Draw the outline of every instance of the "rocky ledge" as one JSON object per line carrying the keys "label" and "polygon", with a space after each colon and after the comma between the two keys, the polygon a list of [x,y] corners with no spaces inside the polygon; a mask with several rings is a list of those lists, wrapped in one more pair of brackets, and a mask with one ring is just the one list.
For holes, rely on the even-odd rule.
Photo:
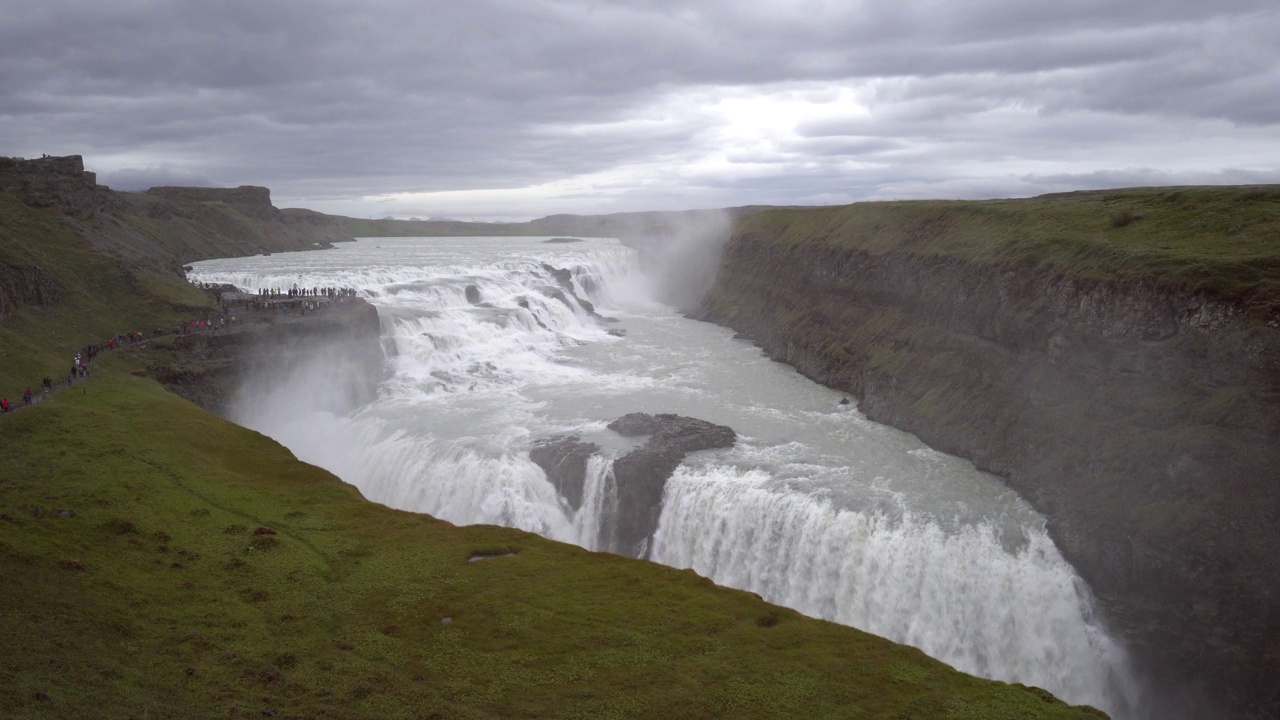
{"label": "rocky ledge", "polygon": [[150,368],[156,379],[181,396],[220,416],[230,416],[233,402],[239,395],[261,393],[293,374],[309,371],[309,367],[319,363],[342,374],[342,382],[327,382],[316,394],[325,399],[332,412],[344,412],[372,400],[384,370],[380,337],[381,327],[375,307],[355,298],[338,306],[305,315],[230,310],[242,323],[214,332],[173,336],[171,352]]}

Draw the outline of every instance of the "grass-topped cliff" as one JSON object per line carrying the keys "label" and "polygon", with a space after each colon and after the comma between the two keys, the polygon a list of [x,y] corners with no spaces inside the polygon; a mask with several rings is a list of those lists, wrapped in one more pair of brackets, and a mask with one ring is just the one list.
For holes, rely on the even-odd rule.
{"label": "grass-topped cliff", "polygon": [[894,252],[930,257],[948,257],[975,263],[1042,270],[1080,279],[1134,281],[1187,291],[1202,291],[1280,308],[1280,186],[1145,188],[1067,193],[1017,200],[879,202],[826,208],[776,209],[754,216],[741,230],[788,247],[817,243],[879,255]]}
{"label": "grass-topped cliff", "polygon": [[1046,515],[1055,540],[1102,601],[1107,616],[1169,692],[1166,710],[1175,716],[1270,716],[1280,710],[1276,681],[1280,668],[1280,561],[1274,551],[1280,536],[1280,187],[1139,189],[1065,194],[1022,200],[866,203],[836,208],[766,210],[738,223],[701,316],[731,326],[822,383],[856,394],[869,417],[917,433],[927,442],[998,473]]}
{"label": "grass-topped cliff", "polygon": [[[92,379],[50,395],[35,407],[0,416],[0,599],[0,715],[13,718],[302,717],[382,718],[685,717],[1081,718],[1098,713],[1064,705],[1042,691],[973,678],[887,640],[769,605],[751,594],[720,588],[689,572],[587,551],[500,527],[465,528],[372,504],[331,474],[300,462],[274,441],[215,417],[164,390],[148,373],[142,353],[118,350],[95,359]],[[192,248],[279,249],[245,228],[264,226],[230,204],[154,205],[155,213],[137,214],[138,204],[111,196],[82,218],[29,207],[13,195],[0,193],[0,388],[12,398],[47,374],[61,380],[76,350],[117,333],[163,328],[210,310],[211,300],[175,272]],[[227,222],[187,234],[204,211],[224,215]]]}

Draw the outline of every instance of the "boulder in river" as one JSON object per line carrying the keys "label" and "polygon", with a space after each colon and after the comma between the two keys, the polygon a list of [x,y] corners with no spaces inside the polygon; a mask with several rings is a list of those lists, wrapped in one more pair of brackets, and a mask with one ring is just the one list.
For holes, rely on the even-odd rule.
{"label": "boulder in river", "polygon": [[600,450],[596,444],[582,441],[577,435],[564,435],[545,439],[536,443],[529,453],[530,459],[544,470],[549,480],[574,511],[581,507],[588,458]]}
{"label": "boulder in river", "polygon": [[616,460],[613,467],[617,490],[617,519],[603,548],[619,554],[643,558],[649,555],[649,543],[661,514],[663,493],[666,482],[688,453],[703,450],[732,447],[736,441],[736,434],[731,428],[702,420],[671,414],[631,413],[615,420],[607,427],[625,436],[651,435],[646,443]]}

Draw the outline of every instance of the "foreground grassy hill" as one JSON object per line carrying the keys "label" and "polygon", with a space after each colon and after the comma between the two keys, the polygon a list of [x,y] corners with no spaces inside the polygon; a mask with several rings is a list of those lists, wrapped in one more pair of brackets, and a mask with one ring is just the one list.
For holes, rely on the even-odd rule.
{"label": "foreground grassy hill", "polygon": [[694,574],[559,544],[517,531],[491,527],[461,527],[365,502],[354,489],[263,437],[214,417],[125,371],[129,365],[112,358],[98,371],[105,376],[4,421],[0,457],[10,469],[0,482],[0,560],[5,586],[0,632],[6,651],[0,670],[0,713],[7,717],[306,717],[903,717],[1008,718],[1089,716],[1039,692],[964,676],[910,648],[769,605],[747,593],[720,588]]}
{"label": "foreground grassy hill", "polygon": [[[228,423],[169,393],[148,377],[142,353],[121,350],[96,359],[93,379],[50,395],[35,407],[0,417],[0,714],[6,718],[322,717],[353,718],[681,718],[692,717],[1096,718],[1097,711],[1066,706],[1043,691],[965,676],[909,647],[769,605],[752,594],[720,588],[691,573],[558,544],[518,531],[489,527],[464,528],[373,504],[327,472],[300,462],[269,438]],[[163,328],[211,310],[211,301],[171,270],[183,257],[146,258],[147,248],[183,247],[182,223],[166,223],[160,213],[142,223],[129,207],[110,203],[84,218],[29,208],[12,195],[0,194],[0,388],[12,397],[45,375],[61,378],[75,351],[118,333]],[[141,226],[156,244],[135,243]]]}

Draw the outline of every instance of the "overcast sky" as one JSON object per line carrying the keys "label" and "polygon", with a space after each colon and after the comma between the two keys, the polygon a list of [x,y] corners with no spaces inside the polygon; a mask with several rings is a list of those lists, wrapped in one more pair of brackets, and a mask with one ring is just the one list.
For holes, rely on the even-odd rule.
{"label": "overcast sky", "polygon": [[263,0],[0,0],[0,155],[81,154],[102,183],[130,191],[159,184],[268,185],[277,205],[359,216],[523,219],[558,212],[588,213],[766,204],[825,204],[871,199],[1011,197],[1074,189],[1142,185],[1280,182],[1280,3],[1276,0],[630,0],[406,0],[303,2]]}

